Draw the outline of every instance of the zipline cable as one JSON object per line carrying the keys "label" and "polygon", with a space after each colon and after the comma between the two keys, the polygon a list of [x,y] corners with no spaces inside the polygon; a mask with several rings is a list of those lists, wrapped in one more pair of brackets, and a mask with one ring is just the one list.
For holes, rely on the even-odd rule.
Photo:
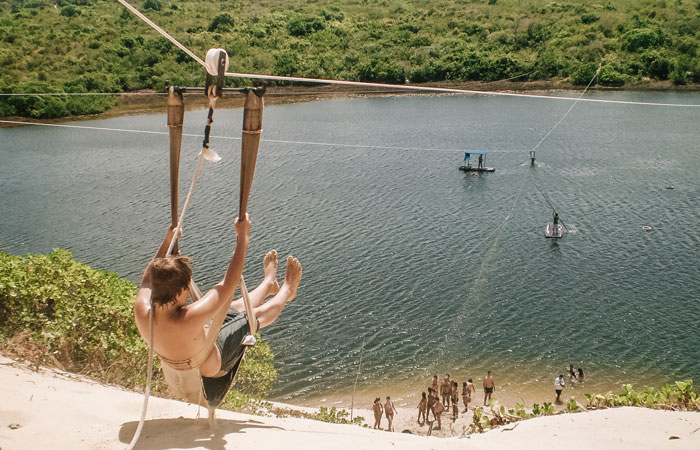
{"label": "zipline cable", "polygon": [[[334,147],[355,148],[359,149],[364,148],[369,148],[385,150],[398,150],[419,151],[442,152],[450,152],[450,153],[463,151],[465,149],[433,148],[407,147],[387,146],[358,144],[336,143],[305,141],[282,140],[272,139],[261,139],[262,142],[281,144],[308,145]],[[151,134],[158,135],[168,135],[168,132],[158,131],[128,129],[61,124],[54,124],[38,122],[31,122],[4,120],[0,120],[0,123],[16,125],[29,125],[77,129],[131,133]],[[211,135],[212,138],[228,140],[241,140],[242,137]],[[510,150],[489,150],[490,152],[499,153],[513,153],[523,151],[518,149]],[[183,136],[189,137],[200,138],[204,135],[183,133]]]}
{"label": "zipline cable", "polygon": [[[616,104],[631,104],[653,106],[686,107],[700,107],[700,104],[681,104],[627,101],[596,99],[579,99],[568,97],[553,96],[507,92],[486,91],[409,85],[341,80],[284,76],[230,72],[226,72],[225,76],[234,78],[255,79],[274,81],[294,82],[318,84],[344,85],[348,86],[373,87],[450,94],[462,94],[519,97],[527,98],[594,102]],[[157,25],[124,0],[117,0],[159,33],[190,56],[197,62],[206,68],[206,64],[190,50],[180,43]]]}
{"label": "zipline cable", "polygon": [[[489,241],[491,241],[483,254],[476,277],[466,296],[471,296],[474,291],[481,286],[478,282],[481,278],[487,258],[494,246],[496,239],[491,240],[493,236],[498,237],[498,233],[504,226],[511,216],[522,195],[530,169],[530,165],[528,165],[523,176],[518,192],[506,216],[493,231],[474,248],[479,248]],[[571,111],[588,89],[598,74],[598,69],[584,90],[576,101],[545,135],[533,148],[533,150],[539,147],[552,133]],[[454,331],[451,327],[445,337],[455,335]],[[456,320],[451,323],[455,324],[464,322],[461,320]],[[443,355],[446,348],[450,347],[448,344],[443,347]],[[471,255],[470,251],[467,256]],[[451,325],[453,328],[455,325]]]}
{"label": "zipline cable", "polygon": [[168,40],[187,54],[206,69],[206,65],[204,61],[186,47],[171,36],[134,7],[124,0],[117,0],[125,7]]}

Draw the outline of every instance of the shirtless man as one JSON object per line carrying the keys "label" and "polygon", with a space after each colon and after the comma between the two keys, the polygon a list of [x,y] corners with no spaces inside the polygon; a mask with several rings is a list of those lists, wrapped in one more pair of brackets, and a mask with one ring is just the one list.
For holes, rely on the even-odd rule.
{"label": "shirtless man", "polygon": [[446,374],[440,387],[440,393],[442,398],[442,402],[446,408],[450,406],[452,384],[449,374]]}
{"label": "shirtless man", "polygon": [[488,402],[491,398],[492,393],[495,391],[495,384],[493,376],[490,370],[487,373],[487,377],[485,377],[483,382],[484,392],[484,406],[487,406]]}
{"label": "shirtless man", "polygon": [[[216,379],[232,369],[243,355],[241,340],[250,332],[243,300],[233,301],[233,296],[241,278],[249,240],[250,222],[246,214],[245,220],[235,220],[234,227],[237,237],[236,248],[223,279],[197,301],[186,305],[192,272],[187,257],[165,255],[174,232],[173,227],[169,228],[164,241],[144,272],[134,306],[135,321],[142,338],[149,343],[149,313],[151,299],[154,304],[154,351],[162,358],[177,364],[190,364],[199,369],[206,392],[208,379]],[[296,258],[288,257],[284,285],[280,288],[276,280],[277,254],[274,250],[266,255],[263,262],[265,275],[261,284],[249,294],[249,298],[260,328],[270,325],[280,314],[285,305],[295,297],[302,273],[301,266]],[[220,330],[211,330],[218,334],[215,344],[204,348],[209,329],[205,326],[214,316],[227,311],[226,319]],[[269,296],[274,296],[267,303],[262,302]]]}
{"label": "shirtless man", "polygon": [[430,387],[433,391],[435,396],[438,396],[439,394],[439,385],[438,376],[434,374]]}

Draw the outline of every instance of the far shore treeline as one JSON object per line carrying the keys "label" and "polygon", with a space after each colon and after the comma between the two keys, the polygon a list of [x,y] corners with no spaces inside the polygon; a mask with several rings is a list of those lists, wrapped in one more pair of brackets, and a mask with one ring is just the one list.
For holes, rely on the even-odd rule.
{"label": "far shore treeline", "polygon": [[[592,2],[581,0],[540,1],[502,0],[362,0],[334,1],[270,0],[200,1],[134,0],[134,5],[202,58],[209,47],[223,47],[231,55],[231,71],[397,83],[496,81],[516,77],[516,81],[569,81],[574,87],[587,84],[601,65],[595,84],[619,88],[647,80],[665,81],[678,86],[700,82],[698,51],[700,44],[700,0],[624,0]],[[113,0],[13,0],[0,2],[0,93],[162,91],[166,82],[177,85],[203,85],[204,72],[198,64]],[[22,96],[0,98],[0,116],[48,118],[101,112],[119,103],[115,97],[58,97]],[[246,80],[228,80],[231,85]]]}

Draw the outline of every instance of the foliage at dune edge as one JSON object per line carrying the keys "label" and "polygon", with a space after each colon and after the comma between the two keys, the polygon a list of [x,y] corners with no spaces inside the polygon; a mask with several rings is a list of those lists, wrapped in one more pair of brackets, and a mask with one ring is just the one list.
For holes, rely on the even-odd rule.
{"label": "foliage at dune edge", "polygon": [[[492,81],[517,77],[517,81],[540,80],[568,80],[574,85],[586,85],[600,65],[596,83],[603,86],[621,86],[646,80],[669,80],[676,85],[700,82],[700,0],[627,0],[591,2],[580,0],[541,1],[497,0],[381,0],[316,1],[288,0],[230,0],[210,2],[187,0],[140,0],[132,3],[194,52],[203,56],[209,47],[223,47],[231,57],[231,71],[397,83]],[[0,0],[0,92],[127,92],[148,89],[162,91],[166,82],[177,85],[202,85],[205,72],[187,56],[113,0]],[[76,98],[35,96],[0,99],[0,116],[57,117],[98,112],[114,106],[118,100],[111,97]],[[246,80],[229,80],[229,84],[244,84]]]}
{"label": "foliage at dune edge", "polygon": [[[58,249],[47,255],[14,256],[0,251],[0,350],[21,357],[38,365],[50,365],[131,389],[142,389],[145,384],[148,351],[134,324],[132,307],[137,287],[112,272],[95,270],[73,259],[69,251]],[[231,394],[241,406],[249,397],[264,397],[277,380],[277,374],[272,364],[273,354],[268,343],[260,342],[248,351],[234,388],[238,391]],[[154,393],[167,396],[167,389],[158,362],[156,362],[153,385]]]}

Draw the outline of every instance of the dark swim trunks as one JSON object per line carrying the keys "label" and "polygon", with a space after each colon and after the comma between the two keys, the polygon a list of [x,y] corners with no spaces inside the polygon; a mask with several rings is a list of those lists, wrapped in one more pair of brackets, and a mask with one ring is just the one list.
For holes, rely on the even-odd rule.
{"label": "dark swim trunks", "polygon": [[202,377],[202,382],[206,398],[210,406],[217,407],[223,400],[226,394],[230,388],[244,353],[245,349],[242,343],[243,339],[248,335],[250,330],[246,313],[237,311],[235,308],[230,308],[227,314],[215,343],[221,355],[222,361],[220,371],[217,377]]}
{"label": "dark swim trunks", "polygon": [[485,387],[484,390],[486,394],[490,394],[493,393],[493,389],[495,388],[491,387]]}

